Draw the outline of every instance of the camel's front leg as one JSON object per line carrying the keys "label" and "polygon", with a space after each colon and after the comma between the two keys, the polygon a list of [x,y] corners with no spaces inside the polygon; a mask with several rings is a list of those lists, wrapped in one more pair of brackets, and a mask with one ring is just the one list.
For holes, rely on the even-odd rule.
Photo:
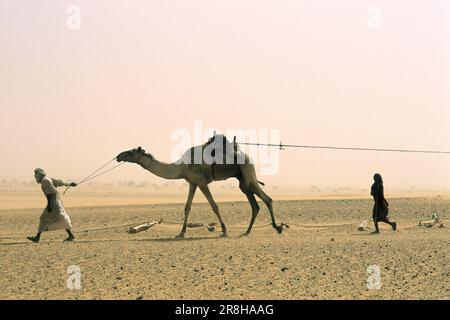
{"label": "camel's front leg", "polygon": [[188,218],[191,208],[197,185],[193,184],[194,183],[189,183],[189,189],[188,198],[185,207],[185,214],[183,226],[181,231],[177,238],[183,238],[186,231]]}
{"label": "camel's front leg", "polygon": [[206,185],[200,185],[199,187],[202,192],[205,196],[209,203],[212,209],[216,215],[221,225],[222,231],[222,237],[226,237],[227,236],[227,232],[226,227],[224,223],[221,218],[218,207],[213,198],[208,186]]}

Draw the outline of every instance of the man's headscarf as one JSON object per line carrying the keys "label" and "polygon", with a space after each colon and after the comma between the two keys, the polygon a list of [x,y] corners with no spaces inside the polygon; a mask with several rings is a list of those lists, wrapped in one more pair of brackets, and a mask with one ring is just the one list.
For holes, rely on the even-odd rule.
{"label": "man's headscarf", "polygon": [[38,175],[46,176],[46,175],[45,171],[41,168],[37,168],[34,170],[35,174],[40,174]]}

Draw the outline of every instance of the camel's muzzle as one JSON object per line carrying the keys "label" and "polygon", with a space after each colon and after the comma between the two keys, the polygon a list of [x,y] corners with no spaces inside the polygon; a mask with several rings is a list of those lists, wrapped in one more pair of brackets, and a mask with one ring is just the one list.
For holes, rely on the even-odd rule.
{"label": "camel's muzzle", "polygon": [[116,158],[117,162],[123,162],[124,160],[124,153],[120,153]]}

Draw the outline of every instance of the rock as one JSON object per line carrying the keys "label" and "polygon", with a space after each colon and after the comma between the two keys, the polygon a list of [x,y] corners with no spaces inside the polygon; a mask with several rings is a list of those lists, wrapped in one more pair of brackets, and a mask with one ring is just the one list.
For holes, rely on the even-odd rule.
{"label": "rock", "polygon": [[424,221],[420,221],[418,225],[419,226],[424,226],[428,228],[430,228],[434,226],[435,224],[439,222],[439,216],[438,218],[437,214],[433,214],[431,220]]}
{"label": "rock", "polygon": [[365,231],[369,229],[368,221],[366,220],[362,222],[358,227],[358,231]]}
{"label": "rock", "polygon": [[204,226],[203,223],[189,223],[188,222],[187,227],[193,228],[200,227]]}
{"label": "rock", "polygon": [[159,221],[154,221],[150,223],[147,223],[139,225],[134,227],[130,227],[128,231],[128,233],[133,234],[138,233],[142,231],[144,231],[148,229],[157,224],[159,224],[163,221],[162,220],[161,218]]}

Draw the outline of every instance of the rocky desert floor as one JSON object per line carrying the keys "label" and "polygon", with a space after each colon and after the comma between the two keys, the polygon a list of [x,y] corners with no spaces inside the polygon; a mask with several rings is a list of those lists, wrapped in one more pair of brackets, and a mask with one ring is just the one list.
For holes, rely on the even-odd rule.
{"label": "rocky desert floor", "polygon": [[[277,220],[290,225],[280,236],[269,226],[270,220],[267,208],[260,202],[261,210],[249,237],[238,237],[246,230],[250,217],[250,205],[245,202],[219,202],[222,217],[229,228],[229,238],[220,238],[220,230],[208,231],[206,227],[193,227],[188,229],[185,239],[174,239],[180,230],[184,205],[182,203],[120,206],[81,207],[67,208],[73,224],[77,241],[64,244],[65,231],[44,232],[41,243],[30,243],[25,237],[35,232],[41,209],[0,210],[0,299],[450,299],[450,228],[427,228],[418,226],[419,220],[427,220],[436,212],[444,224],[450,227],[449,200],[438,198],[399,198],[390,200],[391,219],[398,222],[398,230],[394,232],[385,224],[379,235],[369,234],[374,230],[358,231],[358,226],[362,221],[371,219],[372,200],[328,200],[274,201],[274,207]],[[218,221],[206,203],[194,203],[189,222],[207,224]],[[80,271],[80,289],[68,289],[67,284],[69,266],[77,266]],[[163,223],[137,234],[127,234],[128,226],[163,219]],[[374,265],[380,270],[381,289],[367,289],[367,282],[373,274],[367,268]]]}

